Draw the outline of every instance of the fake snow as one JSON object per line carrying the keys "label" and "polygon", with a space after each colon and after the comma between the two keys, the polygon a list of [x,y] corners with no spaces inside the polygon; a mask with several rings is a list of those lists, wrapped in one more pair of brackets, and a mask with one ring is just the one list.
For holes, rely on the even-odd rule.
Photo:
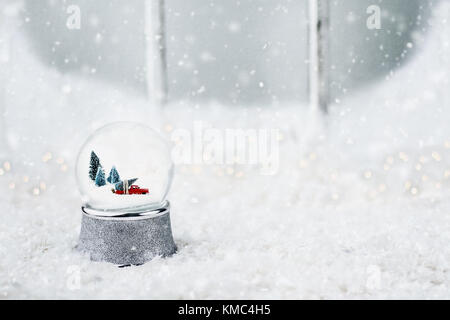
{"label": "fake snow", "polygon": [[[44,69],[24,48],[15,58],[8,87],[6,129],[10,150],[3,155],[0,174],[0,201],[2,212],[0,227],[0,297],[5,298],[147,298],[151,299],[232,298],[450,298],[450,197],[450,122],[448,22],[438,15],[426,45],[410,63],[376,87],[368,88],[357,97],[343,99],[331,109],[327,119],[318,119],[323,127],[312,126],[305,106],[287,106],[259,110],[209,106],[198,109],[170,106],[161,114],[132,92],[120,92],[108,86]],[[258,168],[235,165],[178,165],[172,189],[168,197],[172,204],[172,226],[179,252],[171,258],[154,260],[142,266],[121,268],[105,263],[94,263],[74,250],[79,232],[81,202],[74,176],[75,157],[82,143],[93,130],[108,122],[119,120],[146,121],[169,138],[174,128],[191,129],[193,121],[201,120],[217,128],[276,128],[280,130],[279,147],[279,171],[274,175],[261,175]],[[437,12],[448,12],[449,4],[443,4]]]}

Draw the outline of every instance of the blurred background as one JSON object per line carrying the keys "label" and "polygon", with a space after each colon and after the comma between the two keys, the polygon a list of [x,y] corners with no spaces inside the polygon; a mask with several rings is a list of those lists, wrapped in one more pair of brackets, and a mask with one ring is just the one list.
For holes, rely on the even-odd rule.
{"label": "blurred background", "polygon": [[[213,100],[227,105],[284,103],[307,100],[307,34],[308,18],[307,1],[268,0],[233,1],[165,0],[169,97],[171,101],[186,100],[197,102]],[[26,33],[34,53],[43,63],[64,73],[88,73],[95,69],[95,78],[120,86],[124,85],[145,93],[146,46],[145,41],[145,0],[134,0],[125,2],[117,0],[102,0],[93,2],[88,0],[56,1],[25,1],[20,15],[22,31]],[[368,0],[334,0],[330,2],[331,39],[331,78],[333,95],[338,96],[385,75],[394,68],[399,66],[412,55],[415,49],[407,50],[407,43],[421,44],[428,27],[426,22],[435,1],[406,0],[376,1],[382,8],[383,29],[374,31],[366,27],[367,14],[366,9],[375,2]],[[65,26],[68,15],[66,11],[69,4],[81,7],[83,24],[80,30],[69,31]]]}
{"label": "blurred background", "polygon": [[[280,0],[168,0],[162,1],[138,0],[0,0],[0,202],[2,209],[0,227],[0,253],[7,258],[0,263],[0,271],[9,276],[0,277],[0,291],[14,297],[101,297],[237,298],[242,292],[247,297],[319,297],[420,297],[427,292],[447,299],[450,286],[448,267],[450,167],[450,3],[438,0],[330,0],[329,64],[330,102],[328,113],[313,121],[309,113],[308,1]],[[257,167],[236,165],[177,165],[173,187],[169,196],[173,206],[174,233],[181,252],[173,260],[153,262],[140,270],[142,277],[107,275],[103,266],[92,267],[83,291],[68,292],[64,286],[65,269],[58,269],[61,259],[73,264],[87,264],[71,251],[79,230],[79,197],[73,171],[77,152],[89,134],[106,123],[121,120],[140,121],[156,129],[171,142],[174,129],[192,130],[196,120],[220,130],[231,128],[279,130],[279,170],[273,175],[261,176]],[[148,28],[155,21],[148,4],[163,3],[168,103],[159,106],[151,99],[153,38],[148,38]],[[374,264],[387,279],[382,289],[373,292],[366,288],[366,267]],[[381,7],[381,29],[367,28],[367,8],[372,5]],[[80,27],[70,29],[67,25],[73,6],[80,9]],[[135,290],[142,282],[148,285],[144,291]],[[29,269],[30,260],[37,268]]]}
{"label": "blurred background", "polygon": [[[255,116],[262,110],[269,112],[283,108],[287,114],[300,119],[297,124],[311,122],[305,113],[308,108],[308,1],[265,0],[231,1],[171,0],[148,2],[141,0],[124,1],[114,0],[76,0],[14,1],[2,0],[0,43],[1,47],[0,112],[2,156],[14,153],[15,167],[28,176],[36,176],[34,164],[44,153],[57,153],[68,162],[72,161],[83,139],[102,124],[123,119],[143,121],[170,134],[165,128],[192,127],[192,121],[210,118],[215,127],[235,125],[256,127],[265,125],[254,123]],[[375,83],[382,84],[424,47],[430,27],[429,19],[437,1],[402,0],[376,1],[381,9],[381,30],[370,30],[367,26],[367,9],[374,1],[334,0],[330,3],[329,60],[328,65],[331,111],[335,106],[341,113],[348,109],[341,101],[362,94],[370,101]],[[150,11],[155,8],[150,5],[162,4],[166,67],[163,72],[167,86],[167,105],[157,105],[150,98],[151,85],[160,80],[152,78],[152,40],[148,30],[155,18]],[[73,6],[79,11],[79,25],[71,29],[67,24],[73,22]],[[373,112],[363,106],[353,107],[360,112]],[[291,127],[288,123],[275,123],[276,128]],[[215,112],[213,106],[221,106],[221,112]],[[244,111],[248,120],[236,113]],[[234,120],[220,121],[225,115]],[[189,111],[191,124],[183,111]],[[403,97],[417,92],[407,91]]]}

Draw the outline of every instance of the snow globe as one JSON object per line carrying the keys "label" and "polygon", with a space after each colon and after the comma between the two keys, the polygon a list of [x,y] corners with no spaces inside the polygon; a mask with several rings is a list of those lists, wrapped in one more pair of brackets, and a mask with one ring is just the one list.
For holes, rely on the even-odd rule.
{"label": "snow globe", "polygon": [[142,124],[130,122],[118,122],[104,126],[93,133],[83,145],[79,153],[76,165],[76,177],[82,199],[82,218],[78,249],[89,254],[93,261],[105,261],[120,265],[140,265],[156,256],[169,256],[177,250],[173,239],[170,220],[170,205],[166,198],[172,181],[174,168],[168,145],[156,131]]}

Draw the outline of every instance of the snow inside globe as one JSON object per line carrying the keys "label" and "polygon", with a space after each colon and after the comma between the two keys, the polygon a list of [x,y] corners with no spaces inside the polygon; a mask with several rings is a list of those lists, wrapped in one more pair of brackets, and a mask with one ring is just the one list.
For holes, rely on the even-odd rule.
{"label": "snow inside globe", "polygon": [[165,199],[170,187],[173,175],[173,164],[168,145],[162,137],[154,130],[142,124],[130,122],[118,122],[104,126],[93,133],[83,145],[78,156],[76,167],[76,176],[81,195],[84,208],[88,209],[90,213],[106,216],[114,216],[129,212],[139,213],[153,210],[165,206]]}

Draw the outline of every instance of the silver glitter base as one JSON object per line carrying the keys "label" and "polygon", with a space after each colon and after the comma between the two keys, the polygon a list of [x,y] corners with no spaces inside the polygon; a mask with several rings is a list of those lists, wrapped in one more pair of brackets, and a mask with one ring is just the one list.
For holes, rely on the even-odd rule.
{"label": "silver glitter base", "polygon": [[139,213],[127,213],[111,217],[107,216],[99,216],[98,212],[84,207],[82,209],[82,218],[78,249],[89,254],[92,261],[105,261],[119,265],[138,265],[143,264],[148,261],[157,256],[169,256],[175,253],[177,249],[172,236],[170,217],[170,206],[167,201],[162,207],[151,211]]}

